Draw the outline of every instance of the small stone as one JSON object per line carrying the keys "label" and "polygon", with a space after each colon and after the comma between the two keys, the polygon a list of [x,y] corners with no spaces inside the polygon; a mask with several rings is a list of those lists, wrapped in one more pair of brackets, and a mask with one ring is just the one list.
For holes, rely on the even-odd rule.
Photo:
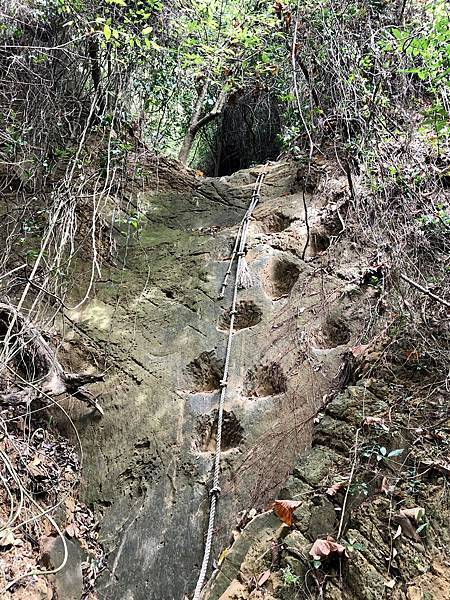
{"label": "small stone", "polygon": [[298,576],[303,578],[305,576],[307,569],[306,569],[304,564],[298,559],[292,556],[286,556],[285,561],[286,565],[290,568],[294,575]]}
{"label": "small stone", "polygon": [[[83,578],[81,565],[86,555],[76,540],[71,540],[65,539],[68,553],[66,565],[63,569],[55,574],[55,585],[57,597],[66,600],[79,600],[83,593]],[[48,568],[58,568],[64,559],[64,548],[63,543],[60,537],[45,537],[41,542],[42,563]]]}
{"label": "small stone", "polygon": [[413,587],[408,588],[407,592],[407,596],[408,600],[423,600],[424,596],[422,590],[418,587],[415,586]]}
{"label": "small stone", "polygon": [[231,582],[231,583],[226,590],[220,597],[219,600],[245,600],[249,598],[248,589],[236,579]]}
{"label": "small stone", "polygon": [[310,543],[306,537],[298,530],[293,530],[284,540],[284,544],[288,553],[290,549],[293,549],[299,553],[305,553],[305,549],[310,546]]}

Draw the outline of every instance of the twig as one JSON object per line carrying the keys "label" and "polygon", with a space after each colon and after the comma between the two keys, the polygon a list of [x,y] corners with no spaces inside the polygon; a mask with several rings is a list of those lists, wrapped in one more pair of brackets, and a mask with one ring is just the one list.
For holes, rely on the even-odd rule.
{"label": "twig", "polygon": [[305,219],[305,223],[307,232],[307,236],[305,244],[302,253],[302,260],[305,260],[305,257],[306,251],[308,247],[310,239],[310,228],[308,216],[308,210],[306,201],[305,190],[305,181],[303,181],[302,197]]}
{"label": "twig", "polygon": [[358,428],[355,435],[355,445],[354,458],[349,478],[345,496],[344,501],[342,507],[341,517],[337,536],[337,540],[339,540],[342,534],[343,527],[347,502],[357,462],[358,442],[358,438],[360,429]]}
{"label": "twig", "polygon": [[428,289],[424,287],[418,283],[410,279],[409,277],[402,273],[400,273],[400,278],[431,298],[440,303],[450,309],[450,303],[444,299],[436,295]]}

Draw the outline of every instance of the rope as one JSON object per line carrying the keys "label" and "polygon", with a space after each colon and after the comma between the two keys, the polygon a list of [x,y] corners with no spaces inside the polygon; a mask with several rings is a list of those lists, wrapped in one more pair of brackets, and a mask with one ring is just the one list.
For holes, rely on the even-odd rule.
{"label": "rope", "polygon": [[237,262],[230,314],[230,322],[223,373],[223,377],[220,383],[221,390],[218,411],[217,431],[213,478],[212,486],[209,493],[210,497],[210,507],[208,527],[202,564],[194,593],[193,600],[199,600],[206,576],[210,558],[217,504],[221,490],[219,485],[221,456],[221,445],[224,404],[227,389],[229,368],[236,310],[239,277],[245,251],[249,222],[253,212],[260,199],[261,186],[266,173],[264,169],[257,177],[249,206],[240,224],[228,266],[220,292],[219,297],[223,299],[233,265],[237,256]]}

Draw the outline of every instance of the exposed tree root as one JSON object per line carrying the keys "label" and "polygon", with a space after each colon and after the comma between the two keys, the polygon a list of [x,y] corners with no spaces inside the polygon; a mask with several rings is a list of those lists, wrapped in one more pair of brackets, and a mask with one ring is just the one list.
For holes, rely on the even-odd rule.
{"label": "exposed tree root", "polygon": [[38,329],[32,324],[10,304],[0,303],[0,336],[4,344],[0,365],[1,372],[7,369],[14,374],[14,380],[7,387],[6,392],[0,394],[0,403],[7,404],[28,404],[43,395],[55,397],[67,393],[89,404],[103,415],[103,410],[89,391],[84,389],[83,386],[103,380],[103,374],[79,374],[66,372],[58,360],[55,354]]}

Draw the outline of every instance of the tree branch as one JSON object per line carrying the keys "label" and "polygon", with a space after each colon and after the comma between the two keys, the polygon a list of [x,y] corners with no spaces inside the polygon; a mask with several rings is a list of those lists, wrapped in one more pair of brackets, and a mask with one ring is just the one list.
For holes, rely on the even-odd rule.
{"label": "tree branch", "polygon": [[444,299],[436,295],[428,289],[424,287],[418,283],[410,279],[409,277],[402,273],[400,273],[400,278],[431,298],[440,303],[450,309],[450,303]]}

